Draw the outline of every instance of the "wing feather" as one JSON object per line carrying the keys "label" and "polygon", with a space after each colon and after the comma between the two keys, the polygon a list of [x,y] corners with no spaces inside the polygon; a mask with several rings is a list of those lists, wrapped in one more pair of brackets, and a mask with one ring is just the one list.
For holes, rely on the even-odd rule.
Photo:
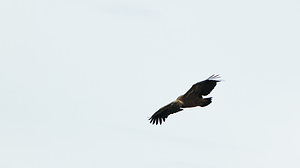
{"label": "wing feather", "polygon": [[158,125],[156,124],[162,124],[169,115],[177,112],[182,111],[180,103],[176,102],[173,102],[161,108],[156,112],[153,114],[149,120],[150,120],[150,123]]}
{"label": "wing feather", "polygon": [[209,94],[214,88],[216,86],[217,82],[220,82],[220,80],[214,80],[220,77],[218,76],[220,75],[212,75],[207,79],[203,81],[197,83],[192,86],[183,96],[183,97],[187,98],[191,97],[196,96],[202,97],[203,95],[205,96]]}

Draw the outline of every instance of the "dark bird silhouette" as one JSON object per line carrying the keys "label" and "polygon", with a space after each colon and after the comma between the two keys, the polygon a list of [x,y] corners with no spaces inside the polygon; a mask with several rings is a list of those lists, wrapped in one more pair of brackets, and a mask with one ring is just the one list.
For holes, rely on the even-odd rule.
{"label": "dark bird silhouette", "polygon": [[208,105],[212,102],[212,97],[204,98],[201,96],[205,96],[209,94],[220,80],[214,80],[221,77],[218,75],[212,75],[207,79],[203,81],[199,82],[195,84],[183,95],[179,96],[176,100],[165,106],[161,108],[151,116],[150,121],[150,123],[155,124],[162,124],[163,121],[171,114],[176,113],[183,110],[183,108],[195,107],[197,106],[204,107]]}

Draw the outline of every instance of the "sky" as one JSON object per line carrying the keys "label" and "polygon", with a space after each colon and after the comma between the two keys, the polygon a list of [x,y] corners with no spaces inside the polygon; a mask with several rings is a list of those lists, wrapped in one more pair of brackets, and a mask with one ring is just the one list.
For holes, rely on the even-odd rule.
{"label": "sky", "polygon": [[[125,1],[117,0],[55,0],[51,1],[39,0],[5,0],[0,2],[0,124],[0,168],[7,168],[98,168],[102,167],[145,168],[162,167],[185,168],[266,168],[299,167],[300,149],[300,111],[298,99],[300,81],[299,76],[300,48],[300,2],[295,0],[257,0],[247,1],[227,0],[200,1],[192,0],[179,1],[161,0],[144,1],[130,0]],[[213,74],[220,74],[222,80],[209,95],[213,97],[213,102],[209,106],[186,109],[179,113],[170,115],[162,125],[151,125],[148,120],[154,112],[183,94],[195,83],[206,79]]]}

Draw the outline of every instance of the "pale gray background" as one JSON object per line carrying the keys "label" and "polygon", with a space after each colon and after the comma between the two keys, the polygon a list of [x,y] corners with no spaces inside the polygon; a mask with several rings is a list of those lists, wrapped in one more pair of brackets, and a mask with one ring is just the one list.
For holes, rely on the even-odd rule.
{"label": "pale gray background", "polygon": [[[299,80],[300,32],[300,2],[296,0],[206,1],[186,0],[182,1],[154,0],[149,1],[133,0],[122,1],[112,0],[101,1],[97,0],[26,0],[1,0],[0,5],[0,76],[0,168],[146,168],[161,167],[184,168],[280,168],[284,167],[295,168],[300,167],[300,137]],[[147,119],[159,108],[170,102],[190,88],[192,84],[205,79],[215,73],[221,75],[224,80],[212,91],[213,103],[205,108],[187,109],[175,115],[171,115],[162,126],[152,126]]]}

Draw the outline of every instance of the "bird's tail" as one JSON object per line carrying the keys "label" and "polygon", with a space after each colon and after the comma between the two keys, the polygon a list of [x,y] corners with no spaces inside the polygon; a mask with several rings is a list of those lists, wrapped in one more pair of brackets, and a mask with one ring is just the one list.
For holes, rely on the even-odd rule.
{"label": "bird's tail", "polygon": [[212,102],[212,97],[208,97],[210,98],[205,98],[201,100],[200,106],[203,107],[204,107],[208,105]]}

